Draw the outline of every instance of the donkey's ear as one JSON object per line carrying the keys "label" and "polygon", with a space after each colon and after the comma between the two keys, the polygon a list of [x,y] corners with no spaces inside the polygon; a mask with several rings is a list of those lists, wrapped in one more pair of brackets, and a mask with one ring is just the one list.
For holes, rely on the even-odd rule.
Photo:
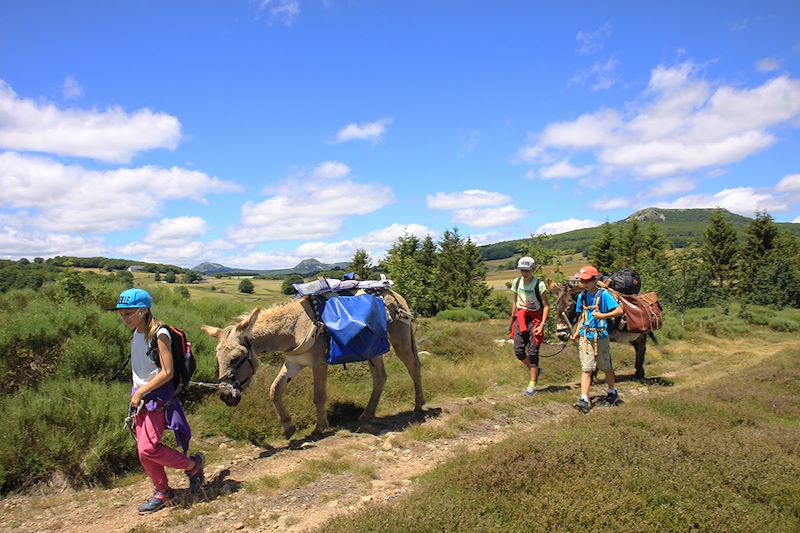
{"label": "donkey's ear", "polygon": [[243,319],[236,327],[236,331],[242,331],[255,324],[255,322],[261,310],[260,306],[254,309],[247,318]]}
{"label": "donkey's ear", "polygon": [[223,329],[205,325],[201,327],[201,331],[206,334],[213,338],[219,338],[222,330]]}

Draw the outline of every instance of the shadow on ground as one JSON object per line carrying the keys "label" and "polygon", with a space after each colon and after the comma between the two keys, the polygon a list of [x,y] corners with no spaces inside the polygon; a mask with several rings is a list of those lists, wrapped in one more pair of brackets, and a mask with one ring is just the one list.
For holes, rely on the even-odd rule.
{"label": "shadow on ground", "polygon": [[189,508],[196,503],[213,501],[219,497],[231,494],[239,491],[242,486],[241,482],[227,478],[230,474],[230,470],[226,468],[215,473],[207,479],[205,483],[196,494],[191,494],[188,489],[176,490],[176,505],[185,508]]}

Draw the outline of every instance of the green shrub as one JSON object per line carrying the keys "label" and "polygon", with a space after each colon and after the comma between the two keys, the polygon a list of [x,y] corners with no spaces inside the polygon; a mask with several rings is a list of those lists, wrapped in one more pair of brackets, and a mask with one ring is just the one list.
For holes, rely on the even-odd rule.
{"label": "green shrub", "polygon": [[484,303],[483,309],[491,318],[502,319],[507,319],[511,315],[512,305],[510,299],[506,294],[494,292]]}
{"label": "green shrub", "polygon": [[775,331],[784,332],[795,332],[800,331],[800,324],[794,321],[788,319],[780,318],[775,318],[769,320],[768,324],[769,328]]}
{"label": "green shrub", "polygon": [[37,389],[22,389],[17,395],[0,398],[0,415],[4,429],[0,434],[0,493],[28,488],[33,484],[45,481],[56,473],[62,473],[73,486],[106,482],[117,474],[136,468],[138,464],[135,442],[122,424],[128,406],[129,386],[117,384],[111,386],[84,379],[72,379],[67,381],[50,380]]}
{"label": "green shrub", "polygon": [[471,308],[453,308],[438,312],[435,318],[438,320],[448,320],[458,322],[477,322],[487,320],[491,317],[488,314],[480,310]]}

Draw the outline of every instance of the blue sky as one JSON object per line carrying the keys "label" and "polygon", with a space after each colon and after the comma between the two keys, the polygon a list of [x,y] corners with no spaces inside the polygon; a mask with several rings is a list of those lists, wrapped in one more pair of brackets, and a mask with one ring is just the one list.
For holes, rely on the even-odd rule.
{"label": "blue sky", "polygon": [[437,237],[453,226],[479,244],[580,228],[622,219],[641,207],[723,207],[746,216],[765,209],[778,221],[800,222],[800,2],[620,2],[247,0],[180,2],[56,2],[10,0],[0,4],[0,258],[98,255],[193,266],[204,260],[242,268],[284,268],[311,256],[323,261],[349,260],[359,247],[378,259],[403,232]]}

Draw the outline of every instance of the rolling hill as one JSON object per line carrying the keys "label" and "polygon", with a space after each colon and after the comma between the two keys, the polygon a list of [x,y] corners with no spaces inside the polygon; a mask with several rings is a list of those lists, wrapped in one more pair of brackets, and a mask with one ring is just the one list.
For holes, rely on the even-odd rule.
{"label": "rolling hill", "polygon": [[[624,219],[611,223],[612,230],[618,232],[620,227],[635,219],[646,225],[653,223],[657,225],[666,239],[673,247],[682,248],[694,242],[699,243],[714,209],[671,209],[647,208],[636,212]],[[549,248],[575,252],[587,252],[590,246],[600,235],[601,227],[597,227],[580,229],[551,236],[547,244]],[[517,248],[529,239],[518,239],[485,245],[479,247],[484,260],[505,259],[519,253]],[[741,233],[753,219],[736,214],[723,209],[723,213],[737,229]],[[800,223],[775,223],[779,228],[800,237]]]}

